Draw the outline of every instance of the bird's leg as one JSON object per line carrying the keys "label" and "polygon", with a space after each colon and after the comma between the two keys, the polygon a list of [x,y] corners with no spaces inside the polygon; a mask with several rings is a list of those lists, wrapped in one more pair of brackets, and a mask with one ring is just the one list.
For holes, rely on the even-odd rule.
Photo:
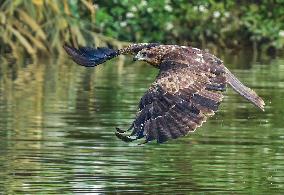
{"label": "bird's leg", "polygon": [[132,123],[130,127],[126,130],[123,130],[117,127],[116,128],[117,132],[122,133],[124,133],[133,129],[134,125],[134,123]]}
{"label": "bird's leg", "polygon": [[116,131],[119,133],[125,133],[126,131],[121,129],[117,127],[116,126]]}
{"label": "bird's leg", "polygon": [[127,142],[131,142],[137,139],[137,137],[135,136],[126,135],[125,133],[121,133],[117,131],[116,133],[115,131],[115,135],[120,139],[123,141]]}
{"label": "bird's leg", "polygon": [[132,130],[134,127],[134,121],[129,128],[126,130],[128,131]]}
{"label": "bird's leg", "polygon": [[[126,130],[121,130],[120,128],[116,127],[116,131],[115,133],[118,138],[126,142],[131,142],[135,140],[142,138],[134,134],[133,132],[129,134],[125,133],[133,129],[134,127],[134,121],[129,128],[125,131]],[[144,142],[141,142],[141,144],[144,144]]]}
{"label": "bird's leg", "polygon": [[[145,136],[138,136],[134,134],[135,135],[129,134],[126,132],[130,130],[134,127],[134,122],[130,127],[130,128],[125,131],[126,130],[121,130],[120,128],[116,127],[116,130],[115,135],[120,139],[125,142],[131,142],[139,139]],[[143,145],[149,142],[147,139],[145,139],[138,143],[138,145]],[[142,132],[143,134],[143,131]],[[140,133],[141,135],[141,132]]]}

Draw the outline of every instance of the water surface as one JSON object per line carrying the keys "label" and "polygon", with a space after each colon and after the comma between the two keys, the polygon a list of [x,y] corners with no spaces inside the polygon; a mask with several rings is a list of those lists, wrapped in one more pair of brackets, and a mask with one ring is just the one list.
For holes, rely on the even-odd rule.
{"label": "water surface", "polygon": [[128,59],[124,61],[117,59],[93,69],[84,68],[76,65],[68,59],[42,59],[35,63],[25,62],[10,63],[2,60],[0,71],[0,194],[54,194],[77,193],[107,194],[114,192],[123,194],[127,193],[162,194],[182,193],[187,194],[191,192],[219,194],[280,194],[284,192],[284,58],[269,58],[262,60],[236,56],[222,57],[229,68],[245,83],[263,97],[267,105],[265,113],[260,111],[229,89],[218,113],[194,133],[188,136],[162,144],[151,143],[144,146],[138,146],[134,143],[123,143],[114,136],[115,127],[127,128],[135,116],[138,101],[155,77],[158,71],[144,64],[133,63]]}

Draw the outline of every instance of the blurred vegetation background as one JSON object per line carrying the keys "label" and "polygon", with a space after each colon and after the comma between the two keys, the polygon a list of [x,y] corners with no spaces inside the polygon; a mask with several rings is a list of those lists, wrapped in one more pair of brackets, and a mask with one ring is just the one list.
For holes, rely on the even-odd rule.
{"label": "blurred vegetation background", "polygon": [[20,58],[22,53],[27,53],[33,57],[43,54],[61,53],[63,42],[70,42],[74,45],[98,45],[109,44],[120,48],[128,42],[151,42],[174,43],[204,47],[214,46],[232,49],[238,49],[248,46],[255,50],[276,51],[283,49],[284,45],[284,0],[257,0],[239,1],[227,0],[223,1],[213,0],[190,1],[186,0],[175,1],[171,0],[157,0],[153,1],[137,0],[114,0],[110,1],[100,0],[95,1],[85,0],[17,0],[13,1],[0,1],[0,53],[11,53],[13,57]]}

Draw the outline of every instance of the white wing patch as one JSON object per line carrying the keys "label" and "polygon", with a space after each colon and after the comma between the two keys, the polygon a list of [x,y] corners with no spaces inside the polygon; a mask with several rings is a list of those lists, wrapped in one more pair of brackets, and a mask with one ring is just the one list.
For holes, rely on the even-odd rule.
{"label": "white wing patch", "polygon": [[198,57],[194,59],[198,62],[201,63],[205,63],[205,61],[202,54],[200,53],[196,54]]}

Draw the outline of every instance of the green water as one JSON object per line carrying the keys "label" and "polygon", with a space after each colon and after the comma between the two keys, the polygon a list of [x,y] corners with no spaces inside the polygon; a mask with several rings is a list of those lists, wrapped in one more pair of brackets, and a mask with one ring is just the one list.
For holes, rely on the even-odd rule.
{"label": "green water", "polygon": [[43,59],[33,63],[9,62],[2,60],[0,71],[0,194],[108,194],[112,193],[155,194],[190,194],[195,192],[202,194],[284,194],[284,58],[254,59],[232,55],[223,58],[228,67],[245,83],[263,97],[267,105],[265,112],[261,112],[239,96],[230,89],[226,92],[226,96],[217,114],[196,131],[188,136],[162,144],[151,143],[144,146],[138,146],[134,143],[123,143],[114,136],[115,127],[127,128],[134,117],[139,99],[154,79],[157,71],[149,66],[117,59],[93,69],[88,69],[76,65],[68,59]]}

